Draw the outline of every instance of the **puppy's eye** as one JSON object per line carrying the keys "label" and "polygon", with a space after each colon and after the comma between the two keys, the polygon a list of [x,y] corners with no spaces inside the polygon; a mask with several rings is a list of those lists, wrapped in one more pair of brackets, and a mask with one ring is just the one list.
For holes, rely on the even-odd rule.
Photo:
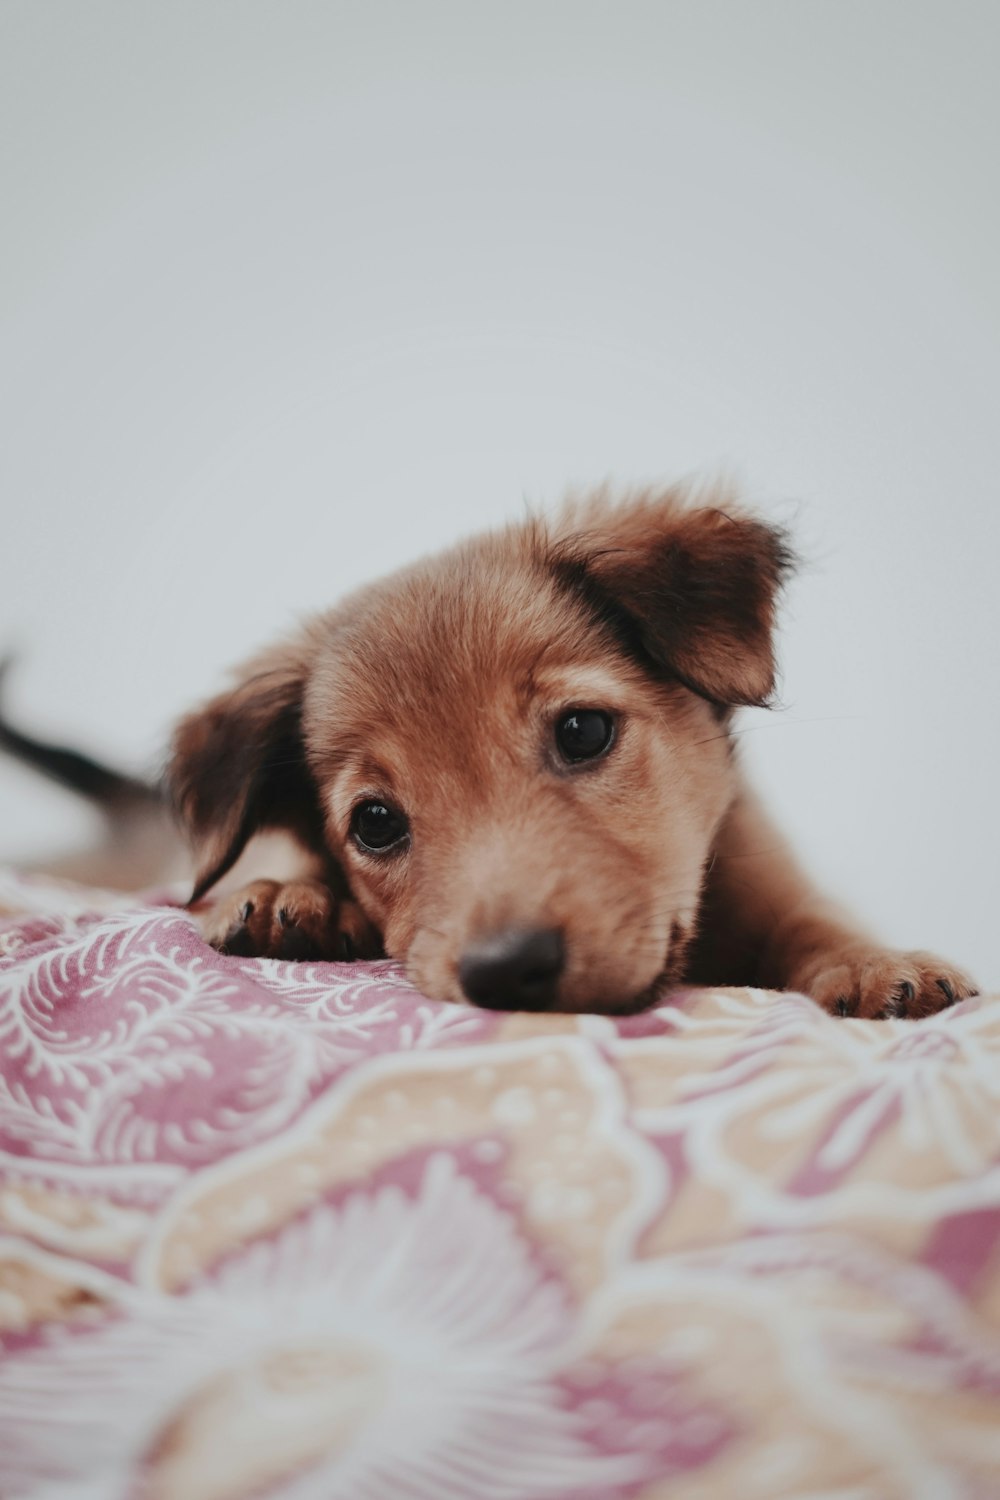
{"label": "puppy's eye", "polygon": [[350,834],[356,845],[365,852],[383,852],[402,841],[408,833],[408,824],[403,814],[383,803],[375,800],[370,800],[358,804],[353,810],[350,827]]}
{"label": "puppy's eye", "polygon": [[561,756],[567,761],[576,762],[598,758],[609,749],[614,737],[615,726],[612,717],[603,711],[592,709],[572,709],[557,721],[555,728],[556,743]]}

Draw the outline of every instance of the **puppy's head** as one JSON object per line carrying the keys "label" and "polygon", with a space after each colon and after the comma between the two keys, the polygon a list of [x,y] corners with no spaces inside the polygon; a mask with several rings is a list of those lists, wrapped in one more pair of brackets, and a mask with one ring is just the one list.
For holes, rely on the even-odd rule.
{"label": "puppy's head", "polygon": [[357,900],[426,994],[496,1007],[622,1010],[649,999],[664,976],[680,977],[684,948],[694,931],[706,861],[735,786],[726,721],[735,705],[766,703],[774,687],[772,628],[776,596],[790,561],[783,536],[765,523],[718,507],[694,506],[671,491],[614,506],[598,498],[547,524],[537,520],[485,537],[378,584],[312,624],[295,642],[251,663],[235,688],[183,722],[176,739],[169,780],[199,852],[198,894],[219,878],[258,829],[283,824],[340,865]]}

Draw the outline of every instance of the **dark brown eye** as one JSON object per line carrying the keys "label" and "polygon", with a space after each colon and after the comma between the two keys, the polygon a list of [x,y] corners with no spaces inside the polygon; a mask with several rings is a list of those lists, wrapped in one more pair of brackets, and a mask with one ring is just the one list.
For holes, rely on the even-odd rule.
{"label": "dark brown eye", "polygon": [[402,813],[379,801],[370,800],[358,804],[352,813],[350,833],[356,845],[364,852],[384,852],[402,841],[408,833],[408,823]]}
{"label": "dark brown eye", "polygon": [[588,709],[572,709],[557,721],[555,728],[555,738],[560,755],[567,761],[573,763],[597,758],[609,749],[614,737],[614,722],[610,715],[600,710]]}

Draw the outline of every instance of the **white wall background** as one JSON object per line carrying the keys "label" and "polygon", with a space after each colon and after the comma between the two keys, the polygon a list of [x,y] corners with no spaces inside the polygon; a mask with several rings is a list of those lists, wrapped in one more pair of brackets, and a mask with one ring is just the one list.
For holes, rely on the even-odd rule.
{"label": "white wall background", "polygon": [[[580,482],[727,471],[740,477],[749,500],[795,523],[809,561],[786,610],[784,713],[750,716],[744,743],[753,768],[817,870],[894,941],[940,948],[1000,986],[998,925],[1000,604],[997,454],[1000,217],[996,180],[1000,12],[991,0],[682,3],[370,3],[6,0],[0,9],[1,641],[23,653],[7,699],[18,720],[139,769],[155,767],[172,717],[218,683],[225,665],[353,584]],[[0,767],[0,856],[22,858],[86,839],[90,822],[75,802],[9,765]]]}

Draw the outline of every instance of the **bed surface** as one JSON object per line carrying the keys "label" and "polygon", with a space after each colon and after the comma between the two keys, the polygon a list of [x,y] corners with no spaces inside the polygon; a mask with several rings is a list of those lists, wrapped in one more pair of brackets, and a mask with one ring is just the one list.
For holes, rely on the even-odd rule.
{"label": "bed surface", "polygon": [[183,910],[7,875],[0,876],[0,1490],[5,1500],[564,1500],[765,1500],[807,1496],[833,1500],[986,1500],[1000,1491],[1000,1002],[980,997],[919,1023],[832,1020],[803,998],[745,990],[686,991],[636,1019],[500,1015],[426,1001],[392,964],[305,965],[221,957],[202,944]]}

